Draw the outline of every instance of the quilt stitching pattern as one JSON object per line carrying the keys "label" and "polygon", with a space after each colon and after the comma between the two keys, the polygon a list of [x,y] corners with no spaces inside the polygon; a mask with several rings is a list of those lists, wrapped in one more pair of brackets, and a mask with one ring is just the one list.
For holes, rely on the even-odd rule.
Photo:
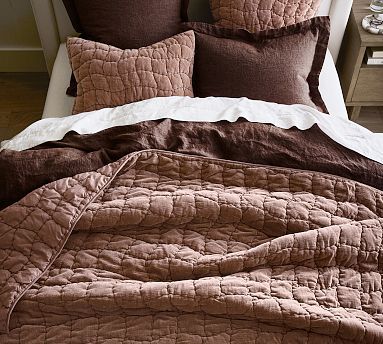
{"label": "quilt stitching pattern", "polygon": [[95,110],[107,107],[112,107],[155,97],[168,96],[193,96],[192,79],[195,43],[193,30],[172,37],[148,47],[129,50],[122,50],[108,45],[79,38],[70,38],[67,43],[68,51],[72,68],[78,84],[77,95],[73,111],[75,113]]}
{"label": "quilt stitching pattern", "polygon": [[[261,343],[272,340],[278,343],[290,342],[299,337],[305,344],[325,340],[332,342],[371,342],[382,338],[382,308],[381,261],[383,217],[383,192],[350,180],[321,173],[231,162],[151,150],[130,155],[95,172],[90,172],[52,183],[32,193],[15,205],[0,212],[1,247],[6,254],[0,258],[0,273],[8,282],[0,285],[2,326],[5,326],[4,311],[15,298],[4,298],[10,287],[14,288],[15,295],[31,281],[30,276],[17,273],[22,264],[32,268],[28,272],[39,279],[27,290],[14,309],[10,323],[9,343],[18,343],[28,327],[35,326],[38,338],[81,338],[84,328],[98,343],[112,338],[140,343],[168,341],[174,343],[212,340],[224,343],[240,343],[250,336]],[[48,261],[55,252],[60,252],[45,273],[41,264]],[[74,229],[64,245],[58,237],[70,230]],[[29,250],[22,251],[29,239],[32,244]],[[45,241],[47,246],[43,251],[36,246]]]}
{"label": "quilt stitching pattern", "polygon": [[320,4],[320,0],[241,0],[237,1],[229,0],[210,0],[210,4],[213,17],[217,24],[229,28],[243,28],[251,32],[255,32],[270,29],[275,29],[290,25],[312,18],[318,9]]}
{"label": "quilt stitching pattern", "polygon": [[89,183],[90,174],[86,173],[73,177],[51,183],[33,192],[30,197],[22,199],[10,209],[0,212],[0,235],[10,238],[2,241],[0,245],[0,260],[1,264],[0,271],[0,288],[2,296],[0,306],[0,328],[6,328],[9,320],[9,313],[12,309],[17,299],[34,281],[34,277],[44,271],[51,263],[56,253],[60,252],[61,248],[69,229],[77,219],[86,204],[112,176],[113,168],[119,163],[109,165],[99,173],[92,174],[92,183]]}

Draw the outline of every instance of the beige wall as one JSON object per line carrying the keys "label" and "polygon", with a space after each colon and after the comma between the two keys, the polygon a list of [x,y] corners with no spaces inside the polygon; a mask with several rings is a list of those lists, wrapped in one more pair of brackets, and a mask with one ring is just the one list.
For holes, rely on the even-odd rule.
{"label": "beige wall", "polygon": [[29,0],[0,0],[0,72],[5,72],[46,71],[45,63],[43,53],[32,10]]}

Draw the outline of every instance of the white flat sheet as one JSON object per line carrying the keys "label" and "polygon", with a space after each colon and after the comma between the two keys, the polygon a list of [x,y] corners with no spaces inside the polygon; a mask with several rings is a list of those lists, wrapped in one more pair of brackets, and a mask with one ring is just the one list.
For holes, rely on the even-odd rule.
{"label": "white flat sheet", "polygon": [[127,125],[149,120],[168,118],[183,121],[192,121],[215,122],[221,120],[226,120],[232,122],[236,121],[239,117],[243,117],[252,122],[270,123],[278,127],[287,129],[294,126],[300,129],[305,130],[317,124],[323,132],[336,142],[375,161],[383,163],[383,135],[375,134],[361,126],[340,116],[331,116],[304,105],[284,105],[240,98],[227,98],[215,97],[201,98],[179,97],[159,97],[110,109],[106,109],[60,118],[51,118],[43,119],[34,123],[12,139],[2,144],[2,149],[24,150],[45,142],[62,139],[67,132],[72,131],[82,134],[94,133],[115,126]]}
{"label": "white flat sheet", "polygon": [[[48,118],[63,117],[71,114],[74,102],[74,98],[66,95],[66,88],[68,87],[71,73],[71,69],[69,63],[65,44],[61,44],[57,56],[52,73],[48,93],[42,118]],[[346,118],[348,117],[337,72],[333,60],[329,51],[327,51],[326,57],[320,77],[319,89],[323,99],[330,114],[334,116],[338,116]]]}

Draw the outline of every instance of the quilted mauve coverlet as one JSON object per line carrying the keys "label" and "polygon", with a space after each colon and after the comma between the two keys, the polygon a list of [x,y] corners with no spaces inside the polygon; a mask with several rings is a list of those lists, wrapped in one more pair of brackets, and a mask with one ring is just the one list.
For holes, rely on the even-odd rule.
{"label": "quilted mauve coverlet", "polygon": [[383,342],[381,285],[383,193],[371,187],[343,178],[314,172],[225,161],[154,150],[148,150],[131,154],[94,172],[89,172],[54,182],[34,191],[0,213],[0,343],[103,343],[107,342],[148,343],[296,343],[376,343]]}

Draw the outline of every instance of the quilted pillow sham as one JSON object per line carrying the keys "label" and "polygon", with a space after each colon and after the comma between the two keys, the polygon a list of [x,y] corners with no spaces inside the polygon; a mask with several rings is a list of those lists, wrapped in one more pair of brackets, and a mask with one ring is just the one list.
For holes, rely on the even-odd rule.
{"label": "quilted pillow sham", "polygon": [[77,90],[77,95],[74,106],[73,114],[109,107],[113,107],[150,98],[164,96],[193,96],[192,79],[195,44],[194,32],[190,30],[147,47],[129,50],[122,50],[112,46],[79,38],[68,38],[67,46],[70,62],[78,85]]}
{"label": "quilted pillow sham", "polygon": [[261,31],[256,33],[251,33],[242,29],[229,29],[205,23],[185,23],[184,27],[195,30],[196,48],[193,79],[194,93],[197,97],[219,96],[228,97],[242,97],[284,104],[302,104],[310,106],[324,112],[328,112],[319,92],[319,78],[326,52],[330,31],[329,17],[316,17],[307,21],[278,29]]}
{"label": "quilted pillow sham", "polygon": [[291,25],[314,17],[320,5],[320,0],[210,0],[211,11],[216,24],[228,28],[243,28],[251,32],[261,31],[262,30],[280,28],[284,26]]}

